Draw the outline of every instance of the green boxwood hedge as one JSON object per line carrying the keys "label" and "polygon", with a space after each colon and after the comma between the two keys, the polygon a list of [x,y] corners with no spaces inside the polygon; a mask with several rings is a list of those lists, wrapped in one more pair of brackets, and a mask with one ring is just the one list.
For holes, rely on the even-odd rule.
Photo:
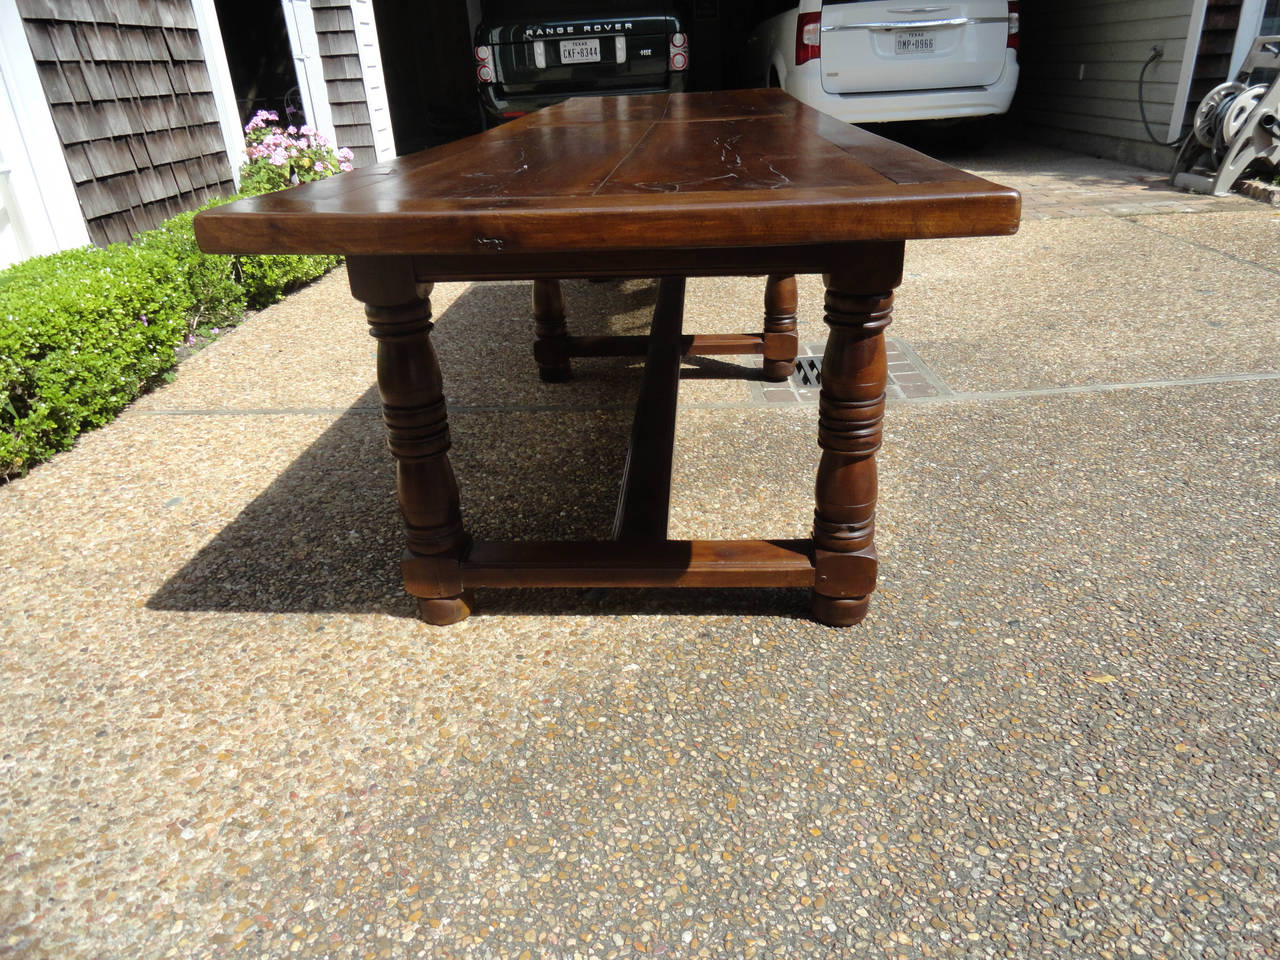
{"label": "green boxwood hedge", "polygon": [[114,244],[106,248],[88,247],[30,259],[0,272],[0,478],[8,480],[71,445],[80,433],[104,424],[177,362],[176,349],[197,334],[236,323],[247,306],[258,308],[279,300],[288,292],[320,276],[342,259],[335,256],[228,256],[205,254],[198,249],[192,229],[193,210],[140,235],[131,245]]}

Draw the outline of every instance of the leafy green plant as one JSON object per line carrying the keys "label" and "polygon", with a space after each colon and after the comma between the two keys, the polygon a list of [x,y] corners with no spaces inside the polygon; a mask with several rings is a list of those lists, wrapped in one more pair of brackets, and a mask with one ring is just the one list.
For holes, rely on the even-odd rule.
{"label": "leafy green plant", "polygon": [[[139,236],[135,246],[160,252],[171,257],[184,279],[193,305],[187,322],[186,335],[207,334],[212,330],[237,323],[246,308],[246,293],[237,278],[237,265],[230,256],[203,253],[197,245],[193,230],[193,219],[198,211],[190,211],[175,216],[158,227]],[[226,202],[219,198],[204,205],[201,210]]]}
{"label": "leafy green plant", "polygon": [[281,128],[278,124],[278,115],[273,111],[258,111],[245,128],[247,162],[241,167],[241,192],[248,194],[260,194],[319,179],[352,169],[353,153],[345,148],[335,150],[326,138],[309,126]]}
{"label": "leafy green plant", "polygon": [[234,257],[248,307],[259,309],[281,300],[288,293],[321,276],[333,267],[342,262],[342,257],[335,255],[243,255]]}
{"label": "leafy green plant", "polygon": [[[258,111],[245,128],[247,161],[241,168],[241,193],[252,195],[276,191],[300,183],[323,179],[352,169],[353,152],[345,148],[335,150],[326,138],[307,125],[280,127],[275,111]],[[244,290],[248,307],[261,308],[278,301],[289,292],[322,275],[341,261],[341,257],[328,255],[242,255],[235,257],[238,279]]]}
{"label": "leafy green plant", "polygon": [[[89,247],[31,259],[0,272],[0,481],[15,476],[71,445],[80,433],[105,423],[175,365],[179,348],[192,347],[239,321],[246,307],[265,307],[342,262],[341,256],[213,255],[200,251],[192,229],[196,212],[190,210],[139,236],[131,246]],[[265,123],[275,116],[261,112],[247,128],[250,160],[242,170],[242,193],[261,193],[351,169],[349,150],[336,151],[307,127],[282,131]],[[228,202],[232,198],[211,200],[202,209]]]}
{"label": "leafy green plant", "polygon": [[170,255],[161,250],[115,244],[105,249],[84,248],[29,260],[0,273],[0,476],[11,476],[71,445],[82,431],[104,424],[140,393],[148,381],[174,364],[174,345],[182,341],[192,303],[189,287]]}

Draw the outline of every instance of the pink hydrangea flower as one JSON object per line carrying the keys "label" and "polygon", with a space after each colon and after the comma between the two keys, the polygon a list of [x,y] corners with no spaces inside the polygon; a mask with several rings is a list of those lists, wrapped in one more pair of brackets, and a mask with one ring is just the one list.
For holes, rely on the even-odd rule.
{"label": "pink hydrangea flower", "polygon": [[246,132],[265,128],[267,120],[274,121],[278,119],[277,113],[273,111],[258,110],[245,128]]}
{"label": "pink hydrangea flower", "polygon": [[[338,148],[314,129],[310,124],[282,127],[275,112],[262,110],[257,112],[246,128],[246,164],[250,167],[265,163],[281,171],[266,175],[260,166],[258,186],[304,182],[330,176],[339,171],[348,172],[354,170],[354,152],[348,148]],[[290,111],[289,121],[294,119],[294,112]]]}

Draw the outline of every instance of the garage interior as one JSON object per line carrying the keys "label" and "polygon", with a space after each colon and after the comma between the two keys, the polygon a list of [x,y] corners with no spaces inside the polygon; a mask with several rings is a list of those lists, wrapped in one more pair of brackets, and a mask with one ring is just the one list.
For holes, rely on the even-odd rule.
{"label": "garage interior", "polygon": [[[447,0],[429,5],[409,0],[374,0],[374,9],[387,81],[388,95],[398,153],[412,152],[480,131],[481,127],[480,107],[475,93],[470,18],[466,0]],[[689,29],[692,53],[691,90],[727,89],[742,86],[742,79],[734,75],[735,51],[742,47],[752,26],[774,12],[778,0],[751,0],[739,3],[728,0],[695,0],[674,5]],[[602,1],[599,14],[608,16],[610,4]]]}
{"label": "garage interior", "polygon": [[[1021,4],[1019,87],[1009,114],[988,125],[987,135],[1004,130],[1019,137],[1167,172],[1174,156],[1167,142],[1177,139],[1207,91],[1227,78],[1244,29],[1237,29],[1261,3],[1266,26],[1277,20],[1277,0],[1162,0],[1140,7],[1122,0],[1109,0],[1084,7],[1065,0]],[[372,0],[397,154],[407,154],[481,131],[481,110],[475,88],[472,32],[482,0]],[[672,7],[688,26],[692,56],[688,89],[705,91],[753,85],[742,73],[740,52],[755,24],[793,5],[791,0],[656,0],[655,6]],[[275,18],[250,36],[229,34],[224,25],[243,22],[249,0],[216,0],[224,26],[224,38],[242,106],[291,105],[296,96],[283,20],[274,6]],[[638,8],[635,1],[603,0],[591,8],[601,16]],[[926,149],[953,142],[946,133],[916,141]],[[877,132],[908,139],[919,130],[893,128]],[[529,0],[531,12],[554,5]],[[1187,58],[1195,61],[1188,72],[1182,68]]]}

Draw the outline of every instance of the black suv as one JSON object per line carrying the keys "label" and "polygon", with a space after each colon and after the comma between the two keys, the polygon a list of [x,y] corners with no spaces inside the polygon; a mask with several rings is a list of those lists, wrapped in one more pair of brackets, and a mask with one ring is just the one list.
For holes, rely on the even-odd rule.
{"label": "black suv", "polygon": [[491,125],[575,95],[670,92],[684,90],[689,60],[688,36],[676,11],[661,0],[637,0],[633,2],[566,0],[485,0],[475,35],[476,78],[487,124]]}

